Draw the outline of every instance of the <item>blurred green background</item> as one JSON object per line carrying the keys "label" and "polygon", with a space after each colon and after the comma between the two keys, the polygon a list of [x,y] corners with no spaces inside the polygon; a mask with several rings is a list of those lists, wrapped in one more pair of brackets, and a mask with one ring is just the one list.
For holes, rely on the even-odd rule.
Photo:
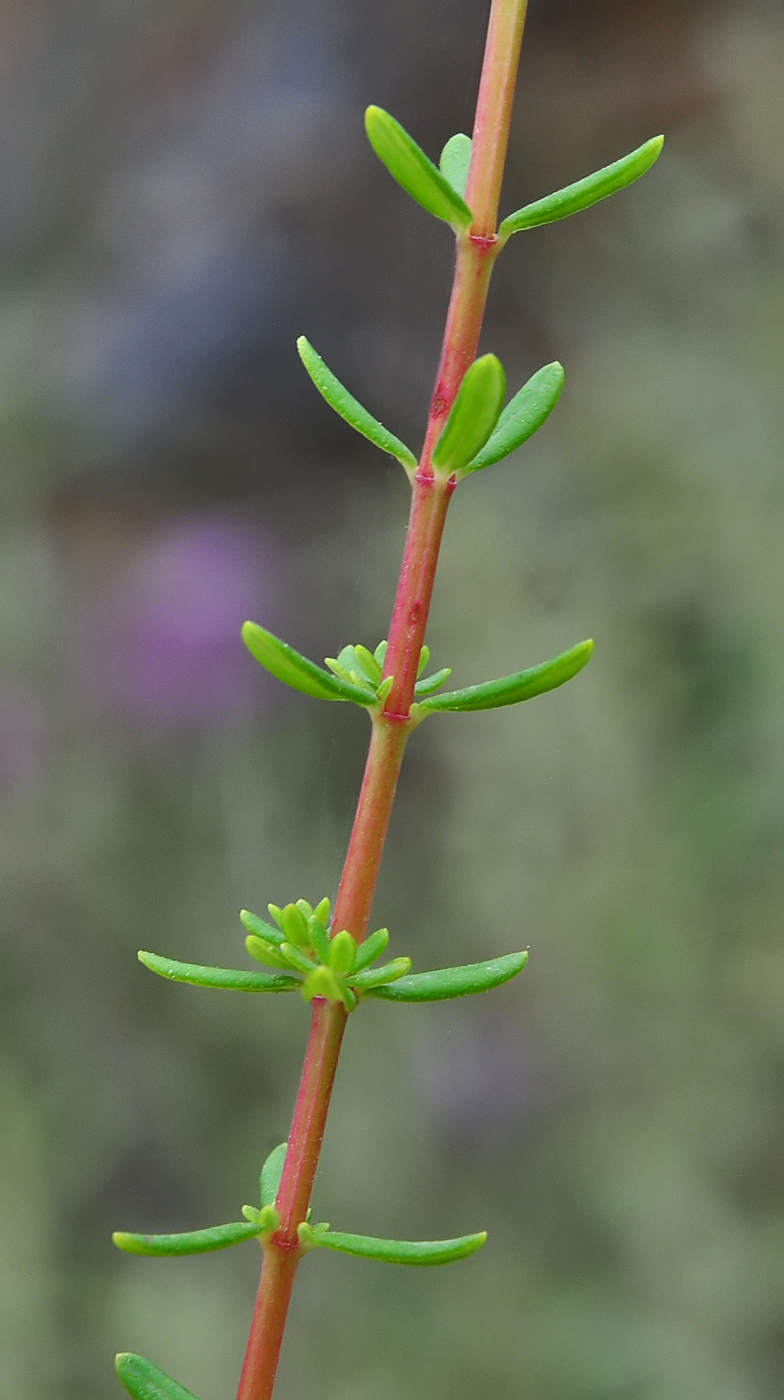
{"label": "blurred green background", "polygon": [[[522,978],[488,997],[425,1009],[371,1005],[351,1022],[313,1206],[337,1228],[415,1238],[490,1229],[483,1253],[444,1271],[410,1271],[320,1254],[302,1267],[278,1388],[284,1400],[774,1400],[784,1382],[784,946],[782,942],[784,480],[784,15],[779,0],[532,0],[503,206],[505,213],[666,132],[665,156],[641,184],[578,218],[513,239],[497,270],[483,346],[504,358],[511,387],[557,356],[568,374],[559,410],[526,449],[461,488],[452,507],[428,641],[461,685],[536,663],[591,634],[598,650],[588,670],[563,690],[508,712],[433,718],[412,738],[373,918],[420,969],[531,946]],[[97,1400],[120,1394],[110,1363],[116,1349],[140,1350],[206,1400],[234,1395],[258,1276],[256,1245],[187,1261],[136,1260],[112,1251],[110,1229],[186,1229],[237,1218],[265,1155],[286,1134],[309,1017],[294,998],[248,998],[163,984],[134,961],[139,946],[196,961],[245,965],[238,907],[334,894],[364,758],[365,716],[284,692],[243,653],[237,628],[250,615],[317,659],[351,640],[374,646],[385,630],[408,507],[404,474],[328,413],[299,366],[293,341],[303,331],[367,406],[416,447],[434,374],[450,276],[450,234],[405,199],[365,145],[361,112],[371,100],[391,109],[433,156],[454,130],[469,130],[487,8],[470,0],[155,0],[3,0],[0,168],[0,767],[3,897],[0,1041],[0,1393],[15,1400]]]}

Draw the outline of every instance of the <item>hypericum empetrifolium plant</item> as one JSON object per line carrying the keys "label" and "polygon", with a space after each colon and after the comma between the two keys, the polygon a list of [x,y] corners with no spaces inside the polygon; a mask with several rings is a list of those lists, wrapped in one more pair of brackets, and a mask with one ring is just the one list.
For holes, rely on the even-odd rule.
{"label": "hypericum empetrifolium plant", "polygon": [[[426,211],[450,225],[456,237],[456,263],[442,351],[420,458],[345,390],[304,336],[297,343],[304,366],[324,398],[352,427],[401,463],[411,482],[413,504],[388,639],[371,650],[359,644],[345,646],[322,668],[255,623],[245,623],[242,638],[257,661],[283,683],[319,700],[350,702],[367,711],[371,721],[371,745],[336,902],[269,904],[270,921],[242,910],[246,951],[266,972],[195,966],[145,951],[138,955],[147,968],[167,978],[203,987],[262,993],[298,992],[313,1007],[310,1036],[288,1141],[275,1149],[261,1168],[259,1205],[245,1205],[237,1222],[175,1235],[115,1234],[115,1242],[123,1251],[160,1256],[213,1251],[256,1238],[264,1249],[261,1279],[237,1400],[270,1400],[295,1272],[306,1252],[327,1248],[395,1264],[438,1265],[464,1259],[485,1244],[484,1231],[438,1241],[382,1240],[333,1230],[326,1223],[311,1223],[311,1196],[340,1049],[349,1016],[367,1000],[423,1003],[488,991],[515,976],[527,962],[525,951],[466,966],[414,973],[406,955],[379,964],[390,940],[386,928],[366,934],[399,771],[408,734],[432,713],[482,710],[517,703],[553,689],[573,677],[589,661],[594,645],[587,640],[549,661],[482,684],[444,692],[448,667],[425,676],[430,654],[424,640],[441,538],[451,494],[462,479],[503,459],[538,430],[556,404],[565,378],[558,362],[543,367],[506,402],[505,370],[492,353],[475,358],[493,262],[512,234],[577,213],[634,181],[656,161],[664,138],[654,138],[624,159],[508,216],[497,227],[497,212],[527,0],[493,0],[472,140],[458,133],[446,143],[437,168],[391,115],[374,106],[365,113],[370,145],[396,181]],[[190,1393],[145,1359],[123,1352],[116,1361],[119,1378],[135,1400],[194,1400]]]}

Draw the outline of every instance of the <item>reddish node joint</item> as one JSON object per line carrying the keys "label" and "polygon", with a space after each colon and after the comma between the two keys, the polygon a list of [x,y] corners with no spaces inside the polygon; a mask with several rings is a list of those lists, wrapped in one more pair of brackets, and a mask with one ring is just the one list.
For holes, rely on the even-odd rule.
{"label": "reddish node joint", "polygon": [[497,234],[483,235],[473,234],[469,234],[469,241],[480,253],[485,255],[493,250],[498,242]]}

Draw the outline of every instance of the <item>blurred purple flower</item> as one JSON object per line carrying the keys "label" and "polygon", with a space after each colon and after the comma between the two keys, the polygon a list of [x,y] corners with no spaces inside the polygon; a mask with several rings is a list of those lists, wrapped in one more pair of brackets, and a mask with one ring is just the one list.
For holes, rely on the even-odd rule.
{"label": "blurred purple flower", "polygon": [[85,619],[76,652],[80,665],[80,684],[87,687],[94,702],[137,722],[154,725],[190,724],[246,715],[257,705],[266,685],[240,641],[240,627],[247,616],[269,618],[275,551],[256,529],[221,517],[207,517],[162,527],[135,550],[110,593],[95,603]]}

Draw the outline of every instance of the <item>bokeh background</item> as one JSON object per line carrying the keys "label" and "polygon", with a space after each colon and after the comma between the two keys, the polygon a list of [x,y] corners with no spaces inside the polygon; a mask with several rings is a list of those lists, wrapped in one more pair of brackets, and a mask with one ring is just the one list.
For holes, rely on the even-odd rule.
{"label": "bokeh background", "polygon": [[[784,862],[784,477],[784,12],[778,0],[532,0],[504,203],[507,212],[666,131],[665,157],[641,184],[576,219],[515,238],[498,267],[483,345],[503,356],[512,388],[548,359],[563,359],[568,383],[555,416],[520,454],[461,487],[452,507],[429,637],[436,663],[464,684],[533,664],[592,634],[597,657],[565,690],[509,712],[431,719],[412,739],[374,915],[420,969],[531,946],[524,976],[490,997],[425,1009],[372,1005],[351,1023],[315,1198],[315,1216],[347,1230],[419,1238],[489,1227],[489,1246],[470,1263],[421,1273],[319,1254],[302,1268],[279,1380],[279,1400],[774,1400],[784,1383]],[[134,961],[139,946],[189,960],[245,965],[237,908],[334,894],[363,763],[367,723],[354,708],[308,701],[266,679],[237,640],[248,615],[316,658],[384,635],[407,513],[405,476],[328,412],[300,368],[293,342],[303,330],[362,401],[416,447],[434,373],[451,271],[450,233],[408,202],[369,152],[360,115],[371,100],[392,109],[434,157],[450,133],[470,129],[487,5],[473,0],[4,0],[0,8],[0,748],[2,903],[0,1054],[0,1392],[17,1400],[97,1400],[120,1394],[110,1360],[117,1349],[142,1351],[205,1400],[234,1395],[257,1278],[256,1245],[187,1261],[149,1261],[112,1252],[110,1229],[187,1229],[231,1219],[256,1196],[259,1162],[286,1134],[309,1018],[294,998],[248,998],[163,984]]]}

